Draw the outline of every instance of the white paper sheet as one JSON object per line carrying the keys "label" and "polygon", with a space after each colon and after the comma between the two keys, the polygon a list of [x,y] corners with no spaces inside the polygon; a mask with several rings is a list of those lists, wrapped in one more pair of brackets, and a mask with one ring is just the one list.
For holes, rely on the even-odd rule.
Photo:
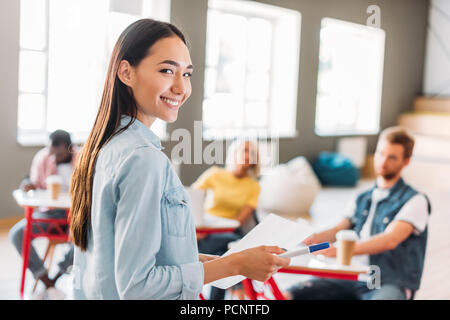
{"label": "white paper sheet", "polygon": [[204,212],[203,223],[201,226],[207,227],[224,228],[238,228],[240,225],[239,221],[238,221],[234,219],[230,219],[212,215]]}
{"label": "white paper sheet", "polygon": [[[261,245],[276,246],[290,250],[297,246],[307,237],[312,233],[312,228],[308,226],[281,217],[274,214],[270,214],[265,218],[254,228],[239,241],[232,246],[223,256]],[[245,277],[240,275],[219,279],[209,284],[219,288],[225,289],[230,287],[245,279]]]}

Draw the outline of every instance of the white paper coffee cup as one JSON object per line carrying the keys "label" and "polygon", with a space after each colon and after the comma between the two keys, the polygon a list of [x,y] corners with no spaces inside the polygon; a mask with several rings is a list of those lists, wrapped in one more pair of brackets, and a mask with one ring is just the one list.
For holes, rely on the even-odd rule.
{"label": "white paper coffee cup", "polygon": [[340,230],[336,235],[336,239],[338,243],[337,248],[337,260],[339,264],[344,265],[351,265],[351,260],[353,255],[356,242],[358,240],[358,236],[356,232],[352,230]]}
{"label": "white paper coffee cup", "polygon": [[54,200],[58,199],[59,195],[60,194],[63,181],[62,177],[57,175],[49,175],[46,180],[47,188],[50,192],[51,199]]}

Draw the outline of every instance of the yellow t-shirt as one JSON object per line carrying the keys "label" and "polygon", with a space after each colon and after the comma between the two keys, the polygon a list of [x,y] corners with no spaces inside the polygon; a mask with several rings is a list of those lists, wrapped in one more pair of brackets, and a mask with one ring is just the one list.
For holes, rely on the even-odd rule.
{"label": "yellow t-shirt", "polygon": [[204,172],[193,185],[194,188],[208,190],[206,189],[211,189],[214,195],[212,205],[206,209],[208,213],[218,216],[232,219],[237,218],[242,208],[247,205],[256,208],[260,191],[260,187],[258,181],[250,177],[237,178],[233,173],[225,169],[217,167],[212,167]]}

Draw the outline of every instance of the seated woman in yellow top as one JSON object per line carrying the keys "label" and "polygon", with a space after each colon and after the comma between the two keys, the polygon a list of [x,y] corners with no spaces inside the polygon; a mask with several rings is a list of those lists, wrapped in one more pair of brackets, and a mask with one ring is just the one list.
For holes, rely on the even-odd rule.
{"label": "seated woman in yellow top", "polygon": [[239,221],[241,225],[247,222],[257,205],[260,189],[257,179],[259,172],[259,168],[258,155],[255,147],[251,142],[247,141],[238,146],[235,150],[233,158],[227,164],[227,169],[217,167],[213,167],[204,172],[193,185],[195,188],[207,190],[210,189],[214,192],[213,204],[206,210],[210,214],[231,219],[235,219]]}
{"label": "seated woman in yellow top", "polygon": [[[213,167],[204,172],[192,186],[195,188],[213,191],[212,205],[208,207],[206,211],[210,214],[231,219],[235,219],[239,221],[241,226],[251,219],[254,210],[256,209],[260,192],[260,187],[257,179],[259,175],[259,155],[256,147],[251,141],[245,141],[241,143],[234,142],[230,147],[228,151],[226,168]],[[199,253],[221,255],[228,250],[228,243],[240,239],[243,235],[242,231],[239,227],[235,232],[229,233],[212,234],[202,238],[198,238]],[[211,299],[223,299],[225,291],[213,287],[211,295]]]}

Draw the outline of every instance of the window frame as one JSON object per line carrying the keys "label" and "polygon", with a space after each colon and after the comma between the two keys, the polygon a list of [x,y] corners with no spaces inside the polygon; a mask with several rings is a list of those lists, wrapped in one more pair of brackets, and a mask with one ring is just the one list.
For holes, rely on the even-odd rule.
{"label": "window frame", "polygon": [[[17,104],[17,110],[18,114],[17,119],[17,126],[16,139],[20,146],[45,146],[48,139],[48,132],[46,131],[47,121],[48,88],[48,80],[49,78],[48,73],[49,63],[48,61],[49,53],[49,0],[43,0],[45,7],[45,41],[45,45],[41,50],[35,49],[23,48],[19,37],[19,66],[21,62],[20,57],[23,52],[35,52],[44,53],[45,57],[44,89],[41,93],[22,91],[18,85],[18,91],[17,98],[19,103],[19,97],[24,94],[38,94],[43,96],[44,102],[43,128],[39,129],[23,129],[19,128],[19,104]],[[24,1],[20,0],[20,5],[21,7]],[[18,80],[20,84],[20,79],[18,79]],[[20,14],[20,19],[22,18]]]}
{"label": "window frame", "polygon": [[[18,145],[25,147],[37,147],[46,146],[50,132],[47,128],[48,120],[48,105],[49,83],[49,75],[50,21],[50,0],[43,0],[45,7],[45,46],[41,49],[29,49],[22,46],[19,33],[19,46],[18,55],[19,67],[21,63],[20,55],[24,52],[39,52],[45,54],[44,90],[38,93],[20,90],[20,86],[18,86],[16,111],[17,109],[16,130],[16,141]],[[42,95],[44,100],[43,117],[43,127],[40,129],[19,128],[19,97],[23,94],[37,94]],[[159,0],[158,2],[147,4],[143,3],[142,11],[141,13],[142,17],[153,17],[153,14],[149,16],[148,11],[150,7],[155,10],[156,14],[162,16],[158,18],[163,21],[170,21],[170,0]],[[71,133],[73,144],[84,144],[90,132],[75,131]],[[167,141],[170,136],[167,124],[164,124],[164,131],[159,133],[161,141]],[[162,1],[169,1],[167,7],[163,8]],[[114,0],[109,0],[110,7]],[[19,18],[21,21],[22,15],[20,12]],[[20,0],[20,7],[24,1]],[[19,75],[19,84],[20,82],[20,73]],[[110,9],[110,12],[115,12]]]}
{"label": "window frame", "polygon": [[322,17],[320,29],[321,31],[325,23],[334,23],[338,22],[343,25],[365,27],[372,29],[379,29],[382,33],[382,44],[380,47],[380,68],[377,98],[378,102],[377,119],[377,125],[375,129],[365,131],[357,129],[354,129],[350,131],[338,130],[333,133],[330,130],[321,132],[317,127],[318,119],[318,103],[320,72],[320,59],[321,41],[319,41],[319,54],[316,86],[315,111],[314,132],[316,136],[323,137],[336,137],[369,136],[378,135],[381,129],[381,117],[383,85],[384,67],[384,62],[386,38],[385,31],[380,28],[376,28],[353,22],[336,18],[326,17]]}
{"label": "window frame", "polygon": [[[240,136],[255,136],[265,139],[272,139],[285,138],[292,139],[298,136],[297,122],[296,119],[292,131],[288,134],[281,134],[274,130],[270,122],[270,116],[273,109],[273,96],[272,92],[275,77],[274,68],[276,57],[274,45],[271,45],[270,60],[270,65],[268,71],[264,72],[269,76],[269,82],[268,86],[269,90],[267,98],[264,102],[267,106],[267,117],[265,126],[254,126],[250,127],[246,126],[245,117],[246,112],[245,107],[247,102],[256,102],[246,97],[246,89],[243,92],[243,117],[242,122],[244,126],[239,128],[235,127],[231,128],[206,128],[204,120],[202,127],[202,135],[204,139],[212,141],[217,140],[227,139]],[[268,7],[273,5],[261,3],[254,3],[254,5],[267,6],[258,12],[250,12],[246,10],[242,10],[229,6],[217,5],[217,0],[208,0],[208,15],[210,10],[216,11],[222,14],[232,14],[246,18],[247,25],[250,19],[263,19],[271,23],[271,43],[274,44],[276,37],[276,25],[281,18],[277,18],[272,14],[267,14]],[[295,10],[278,7],[281,10],[288,10],[299,14],[299,22],[298,43],[296,65],[297,69],[295,73],[297,82],[296,91],[295,115],[297,116],[299,103],[298,98],[299,91],[298,88],[299,79],[301,24],[301,13]],[[205,84],[203,84],[202,110],[203,110],[205,101],[211,97],[206,95]],[[217,70],[217,68],[208,64],[208,60],[205,56],[205,80],[207,69],[213,69]],[[248,50],[246,53],[245,80],[250,72],[248,68]],[[207,47],[208,43],[206,42],[205,50],[208,51]],[[244,81],[247,89],[248,82]],[[211,131],[215,133],[206,133]]]}

